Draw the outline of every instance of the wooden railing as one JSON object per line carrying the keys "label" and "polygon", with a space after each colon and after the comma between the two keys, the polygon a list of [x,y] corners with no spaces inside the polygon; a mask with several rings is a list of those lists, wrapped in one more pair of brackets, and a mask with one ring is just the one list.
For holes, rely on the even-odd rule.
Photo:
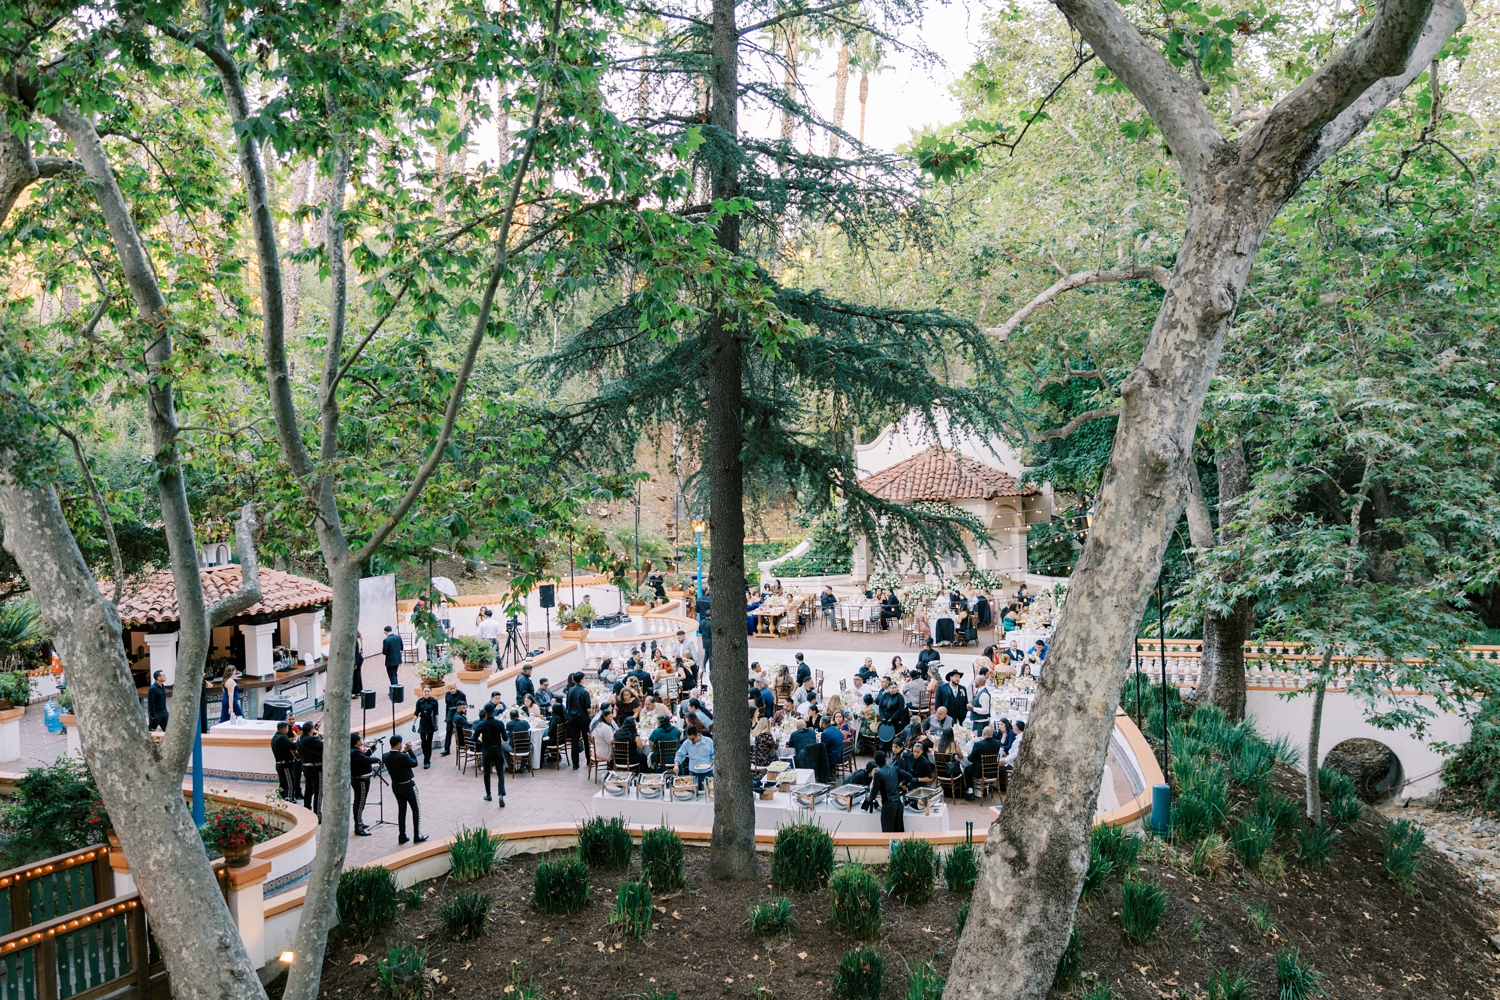
{"label": "wooden railing", "polygon": [[94,905],[113,896],[113,876],[109,865],[110,846],[98,845],[50,858],[28,865],[0,872],[0,892],[6,897],[0,903],[0,934],[7,935]]}
{"label": "wooden railing", "polygon": [[62,915],[0,938],[0,997],[4,1000],[93,1000],[107,996],[148,1000],[170,996],[163,963],[149,933],[144,905],[136,892]]}

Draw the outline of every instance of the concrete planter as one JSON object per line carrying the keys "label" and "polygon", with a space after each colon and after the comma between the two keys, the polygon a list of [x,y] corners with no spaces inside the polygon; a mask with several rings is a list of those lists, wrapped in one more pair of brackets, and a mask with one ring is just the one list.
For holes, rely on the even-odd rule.
{"label": "concrete planter", "polygon": [[12,761],[21,758],[21,720],[26,712],[26,706],[22,706],[0,710],[0,761]]}

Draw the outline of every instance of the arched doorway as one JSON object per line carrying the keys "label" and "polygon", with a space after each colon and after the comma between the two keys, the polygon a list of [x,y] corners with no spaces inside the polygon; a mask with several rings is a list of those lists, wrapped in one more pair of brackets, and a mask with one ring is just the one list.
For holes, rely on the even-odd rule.
{"label": "arched doorway", "polygon": [[1343,741],[1331,749],[1324,759],[1322,766],[1336,769],[1351,779],[1361,797],[1367,802],[1373,803],[1390,799],[1404,780],[1404,772],[1400,760],[1393,750],[1376,740],[1365,738],[1356,738]]}

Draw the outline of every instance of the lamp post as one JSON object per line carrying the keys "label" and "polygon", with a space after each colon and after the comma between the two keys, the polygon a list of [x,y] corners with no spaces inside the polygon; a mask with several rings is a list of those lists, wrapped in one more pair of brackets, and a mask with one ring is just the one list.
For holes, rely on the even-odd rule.
{"label": "lamp post", "polygon": [[1164,627],[1165,613],[1161,575],[1159,575],[1156,592],[1159,626],[1160,676],[1162,688],[1163,729],[1162,733],[1163,743],[1164,774],[1170,776],[1170,755],[1168,703]]}
{"label": "lamp post", "polygon": [[192,811],[195,825],[201,827],[206,823],[206,816],[204,789],[204,769],[202,735],[207,727],[206,690],[200,692],[198,724],[195,728],[191,762],[192,778]]}
{"label": "lamp post", "polygon": [[696,538],[697,558],[696,591],[696,605],[701,604],[702,594],[702,542],[703,534],[706,529],[706,522],[700,519],[694,519],[693,526]]}

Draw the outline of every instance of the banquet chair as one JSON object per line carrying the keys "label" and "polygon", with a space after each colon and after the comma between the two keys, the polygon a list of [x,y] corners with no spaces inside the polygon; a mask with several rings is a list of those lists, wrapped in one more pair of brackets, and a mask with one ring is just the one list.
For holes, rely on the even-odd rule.
{"label": "banquet chair", "polygon": [[866,631],[875,632],[884,631],[884,626],[881,605],[877,604],[865,609],[865,625]]}
{"label": "banquet chair", "polygon": [[561,725],[555,718],[550,722],[547,734],[543,737],[542,744],[541,762],[544,766],[549,763],[554,764],[560,771],[564,754],[564,744],[567,738],[566,727]]}
{"label": "banquet chair", "polygon": [[630,773],[641,773],[643,765],[631,762],[631,752],[632,746],[630,740],[617,740],[613,742],[611,758],[608,764],[608,771],[624,771]]}
{"label": "banquet chair", "polygon": [[[939,763],[935,761],[935,784],[942,789],[944,797],[950,801],[962,800],[963,796],[964,779],[961,769],[959,773],[950,775],[946,763]],[[939,754],[935,757],[947,757],[951,759],[952,755]]]}
{"label": "banquet chair", "polygon": [[949,763],[953,761],[956,755],[951,753],[945,753],[934,751],[932,757],[935,777],[940,777],[946,775]]}
{"label": "banquet chair", "polygon": [[823,702],[824,688],[824,671],[821,669],[815,669],[813,672],[813,677],[820,702]]}
{"label": "banquet chair", "polygon": [[513,776],[518,774],[523,770],[534,773],[532,765],[532,733],[515,731],[511,735],[512,750],[509,756],[508,769]]}
{"label": "banquet chair", "polygon": [[654,771],[661,774],[672,767],[680,744],[678,740],[664,739],[655,744],[655,751],[656,757]]}
{"label": "banquet chair", "polygon": [[981,798],[986,796],[992,791],[1002,798],[1006,795],[1008,783],[1008,774],[1000,762],[999,754],[982,754],[977,758],[978,764],[976,791]]}
{"label": "banquet chair", "polygon": [[935,644],[945,642],[952,644],[955,639],[955,633],[954,620],[950,617],[943,617],[936,620],[934,624],[934,632],[933,636]]}
{"label": "banquet chair", "polygon": [[468,764],[477,757],[470,729],[461,727],[456,729],[455,735],[457,743],[457,751],[455,764],[460,767],[462,773],[466,773]]}
{"label": "banquet chair", "polygon": [[838,762],[835,770],[838,777],[852,777],[856,763],[857,751],[857,742],[853,740],[846,740],[843,745],[843,750],[841,758]]}
{"label": "banquet chair", "polygon": [[866,631],[866,619],[863,608],[855,605],[845,606],[845,612],[846,630],[861,632]]}
{"label": "banquet chair", "polygon": [[924,722],[931,712],[930,693],[925,687],[919,694],[919,699],[916,709],[918,715]]}
{"label": "banquet chair", "polygon": [[583,743],[587,768],[586,775],[597,783],[600,778],[602,770],[599,759],[596,755],[592,735],[584,735]]}

